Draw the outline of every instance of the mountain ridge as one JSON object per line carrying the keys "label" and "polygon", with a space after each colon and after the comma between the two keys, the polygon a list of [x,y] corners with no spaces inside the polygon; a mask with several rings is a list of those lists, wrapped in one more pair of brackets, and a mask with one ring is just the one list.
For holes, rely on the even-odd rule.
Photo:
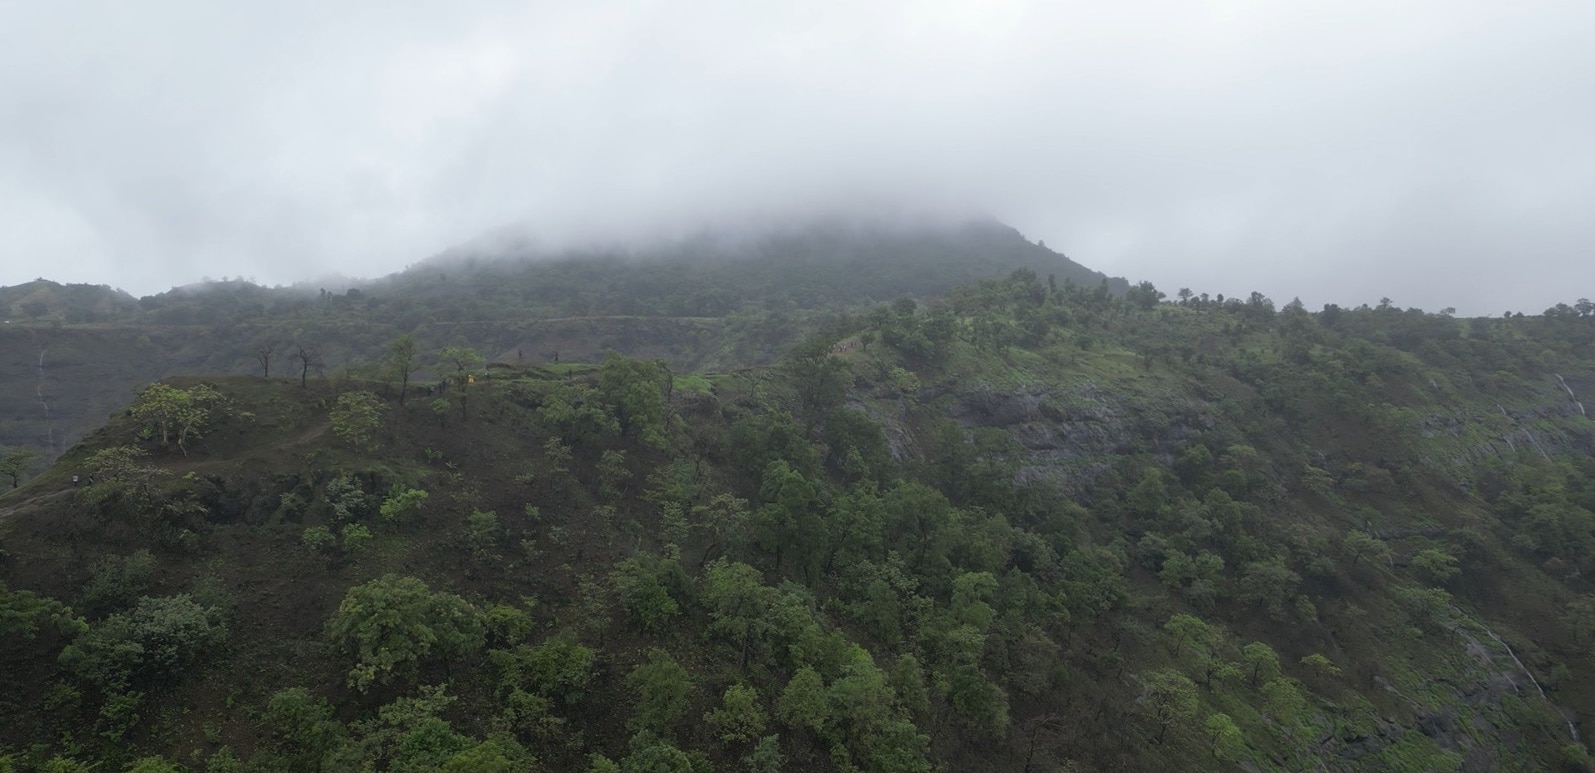
{"label": "mountain ridge", "polygon": [[[642,254],[566,254],[535,260],[500,254],[490,258],[460,249],[438,264],[429,261],[383,278],[348,283],[331,291],[308,284],[268,289],[239,279],[193,285],[138,299],[102,286],[35,283],[0,290],[0,312],[25,313],[0,326],[0,409],[0,446],[32,448],[52,457],[148,381],[168,375],[251,372],[259,349],[275,345],[280,368],[300,343],[314,349],[321,371],[367,367],[398,334],[415,333],[429,354],[451,343],[467,343],[500,360],[598,361],[608,349],[668,359],[681,368],[766,364],[792,339],[797,320],[904,295],[934,296],[959,283],[1027,267],[1092,287],[1106,281],[1115,293],[1128,286],[1023,239],[1015,230],[988,221],[932,228],[806,225],[700,255],[686,242]],[[58,397],[48,417],[39,397]],[[95,376],[78,377],[73,369],[87,365]]]}

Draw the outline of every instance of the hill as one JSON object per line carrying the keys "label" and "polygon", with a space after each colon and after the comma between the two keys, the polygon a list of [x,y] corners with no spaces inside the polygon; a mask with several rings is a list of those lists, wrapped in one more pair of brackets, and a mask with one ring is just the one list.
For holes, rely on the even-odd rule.
{"label": "hill", "polygon": [[697,374],[650,359],[458,369],[445,392],[353,377],[323,381],[239,376],[173,380],[150,390],[0,504],[0,544],[6,551],[0,657],[12,679],[0,737],[23,766],[73,760],[217,770],[1235,770],[1591,770],[1579,731],[1594,710],[1595,429],[1578,398],[1595,388],[1595,317],[1571,310],[1503,320],[1462,320],[1387,307],[1309,311],[1262,298],[1162,300],[1148,284],[1119,296],[1018,271],[920,303],[907,299],[834,317],[769,366]]}
{"label": "hill", "polygon": [[820,222],[727,238],[705,235],[648,248],[537,253],[504,245],[462,247],[384,279],[317,287],[266,288],[240,280],[202,283],[135,300],[105,288],[37,282],[0,290],[0,307],[15,314],[0,332],[0,446],[32,449],[51,459],[133,397],[135,388],[156,378],[187,374],[286,373],[301,346],[314,374],[348,370],[368,376],[387,345],[402,334],[413,334],[430,366],[433,353],[448,345],[469,345],[496,362],[597,362],[609,351],[666,359],[678,368],[719,369],[770,363],[806,325],[855,305],[912,295],[931,297],[963,282],[1027,267],[1090,288],[1105,282],[1117,293],[1127,286],[1026,240],[1011,228],[990,222],[914,227]]}
{"label": "hill", "polygon": [[119,317],[132,313],[137,301],[127,293],[103,285],[69,284],[64,285],[48,280],[40,279],[16,286],[0,287],[0,324],[51,322],[88,323]]}

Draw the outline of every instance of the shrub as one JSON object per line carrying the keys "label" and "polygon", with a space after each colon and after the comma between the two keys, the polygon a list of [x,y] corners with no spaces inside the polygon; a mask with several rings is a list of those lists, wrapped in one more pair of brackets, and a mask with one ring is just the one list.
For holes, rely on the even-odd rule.
{"label": "shrub", "polygon": [[428,497],[428,492],[423,490],[406,488],[401,485],[395,484],[389,491],[387,497],[380,507],[379,512],[383,520],[394,523],[401,523],[407,520],[420,511]]}
{"label": "shrub", "polygon": [[140,550],[127,556],[106,558],[95,565],[91,571],[91,578],[82,591],[82,603],[84,608],[90,611],[105,611],[123,608],[129,605],[148,590],[154,566],[154,556],[147,550]]}
{"label": "shrub", "polygon": [[303,533],[301,539],[302,543],[313,550],[321,551],[331,547],[336,541],[336,537],[327,526],[314,526],[306,529]]}
{"label": "shrub", "polygon": [[408,676],[425,660],[440,658],[447,660],[459,658],[479,648],[485,639],[480,613],[461,597],[445,593],[434,593],[419,579],[389,574],[350,589],[328,626],[330,637],[352,649],[357,662],[348,675],[350,685],[364,692],[373,684],[389,683],[397,676]]}
{"label": "shrub", "polygon": [[365,391],[356,391],[340,395],[331,413],[332,431],[345,443],[357,449],[369,449],[375,446],[377,433],[381,425],[381,417],[384,407],[381,400],[375,394]]}
{"label": "shrub", "polygon": [[111,616],[64,649],[59,658],[62,666],[83,680],[109,694],[125,691],[130,685],[175,676],[208,649],[223,642],[227,635],[221,610],[196,603],[190,596],[185,594],[170,597],[142,598],[131,611]]}

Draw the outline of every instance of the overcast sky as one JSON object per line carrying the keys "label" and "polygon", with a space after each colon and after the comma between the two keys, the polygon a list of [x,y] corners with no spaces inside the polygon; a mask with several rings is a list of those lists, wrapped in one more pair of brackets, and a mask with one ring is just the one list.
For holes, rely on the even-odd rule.
{"label": "overcast sky", "polygon": [[93,2],[0,0],[0,285],[35,279],[112,284],[141,295],[206,277],[245,276],[270,285],[325,275],[381,276],[493,228],[521,221],[553,239],[755,213],[775,214],[843,203],[985,211],[1093,268],[1178,289],[1356,304],[1389,296],[1399,305],[1497,315],[1595,294],[1595,2],[1424,0],[1081,2],[607,2],[283,0]]}

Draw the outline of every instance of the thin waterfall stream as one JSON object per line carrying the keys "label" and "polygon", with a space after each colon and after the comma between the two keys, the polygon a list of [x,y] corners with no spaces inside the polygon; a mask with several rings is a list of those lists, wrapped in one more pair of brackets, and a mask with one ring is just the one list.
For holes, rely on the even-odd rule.
{"label": "thin waterfall stream", "polygon": [[55,446],[54,427],[51,421],[50,408],[45,391],[45,370],[47,346],[40,346],[37,368],[36,398],[43,410],[47,447],[52,454],[56,452]]}
{"label": "thin waterfall stream", "polygon": [[1579,401],[1574,393],[1561,374],[1556,375],[1561,386],[1578,408],[1581,414],[1587,418],[1587,413],[1583,404]]}
{"label": "thin waterfall stream", "polygon": [[[1503,648],[1521,673],[1529,680],[1544,701],[1551,703],[1544,689],[1508,644],[1486,624],[1482,620],[1474,619],[1481,629]],[[1581,737],[1574,723],[1563,714],[1564,721],[1574,742],[1581,742]],[[1559,713],[1562,713],[1560,707],[1556,707]]]}

